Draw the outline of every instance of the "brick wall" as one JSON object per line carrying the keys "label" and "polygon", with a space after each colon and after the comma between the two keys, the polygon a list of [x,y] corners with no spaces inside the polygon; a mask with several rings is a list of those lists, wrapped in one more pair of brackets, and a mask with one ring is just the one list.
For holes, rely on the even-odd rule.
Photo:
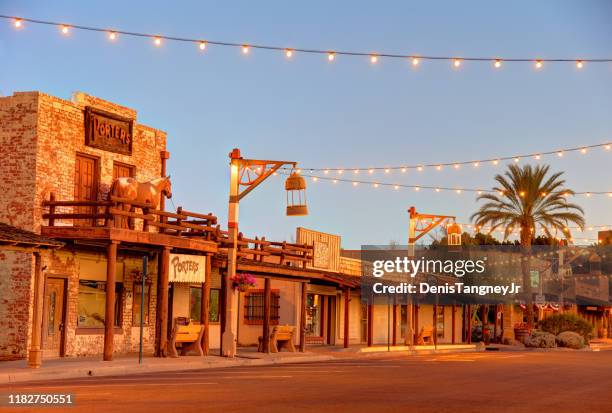
{"label": "brick wall", "polygon": [[[160,152],[166,149],[166,133],[134,122],[133,130],[132,157],[85,146],[84,108],[89,105],[136,121],[137,111],[82,93],[75,93],[70,101],[38,92],[17,92],[10,96],[0,98],[0,201],[0,221],[25,229],[39,232],[42,224],[42,202],[52,191],[58,200],[70,200],[74,198],[74,177],[77,152],[99,158],[100,180],[98,199],[104,199],[112,182],[113,162],[117,161],[135,166],[136,179],[144,181],[159,177],[161,173]],[[0,359],[26,357],[32,316],[33,262],[31,254],[6,252],[0,252],[0,323]],[[68,293],[66,353],[70,355],[100,353],[102,336],[77,337],[74,332],[78,291],[78,268],[71,267],[69,262],[62,262],[51,254],[43,254],[43,266],[47,266],[46,277],[68,277]],[[130,326],[124,327],[128,333],[116,339],[118,351],[127,351],[134,346]],[[129,301],[129,321],[131,324],[131,300],[123,300],[125,313]]]}

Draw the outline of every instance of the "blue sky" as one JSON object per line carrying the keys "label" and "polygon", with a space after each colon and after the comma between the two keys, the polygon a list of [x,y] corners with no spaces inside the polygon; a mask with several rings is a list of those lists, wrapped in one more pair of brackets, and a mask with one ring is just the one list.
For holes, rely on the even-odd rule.
{"label": "blue sky", "polygon": [[[0,94],[8,95],[15,91],[38,90],[67,98],[77,89],[137,109],[138,121],[167,131],[175,205],[217,214],[224,223],[227,215],[228,180],[227,153],[234,147],[240,147],[245,157],[294,160],[307,167],[341,167],[453,161],[507,155],[612,141],[612,64],[590,64],[580,71],[571,64],[549,64],[539,71],[525,63],[504,65],[503,70],[494,71],[488,63],[466,63],[457,71],[444,62],[425,62],[415,71],[403,60],[383,60],[372,66],[367,59],[340,56],[330,65],[323,56],[298,54],[288,62],[282,53],[256,50],[245,57],[236,49],[210,46],[203,54],[192,44],[168,43],[157,49],[146,39],[121,37],[113,44],[101,34],[76,31],[63,38],[54,27],[28,25],[18,32],[7,22],[0,22]],[[199,1],[164,2],[144,1],[0,1],[0,14],[177,36],[296,47],[465,56],[540,57],[612,57],[612,3],[604,1],[422,2],[311,1],[307,2]],[[291,239],[298,225],[342,235],[344,247],[407,241],[407,208],[414,204],[419,211],[456,216],[464,222],[477,206],[473,195],[404,190],[394,191],[319,182],[308,185],[309,217],[285,218],[283,179],[273,177],[241,202],[241,230],[250,235],[264,235],[269,239]],[[612,190],[610,167],[612,154],[601,151],[551,160],[553,170],[565,170],[569,186],[576,190]],[[469,168],[382,176],[380,180],[424,185],[490,187],[498,167],[486,166],[475,171]],[[612,224],[612,199],[607,197],[579,198],[590,224]]]}

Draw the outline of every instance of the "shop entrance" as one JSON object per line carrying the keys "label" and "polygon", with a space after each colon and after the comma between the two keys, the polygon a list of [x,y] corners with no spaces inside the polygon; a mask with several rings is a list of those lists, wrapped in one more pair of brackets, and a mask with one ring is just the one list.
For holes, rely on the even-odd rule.
{"label": "shop entrance", "polygon": [[44,357],[58,357],[63,356],[63,348],[65,325],[65,286],[66,284],[65,279],[53,278],[48,278],[45,290],[44,302],[43,335],[43,353]]}
{"label": "shop entrance", "polygon": [[335,296],[324,295],[320,294],[308,294],[306,305],[306,333],[307,343],[318,344],[327,344],[331,345],[335,344],[335,339],[336,321],[335,316],[336,305]]}

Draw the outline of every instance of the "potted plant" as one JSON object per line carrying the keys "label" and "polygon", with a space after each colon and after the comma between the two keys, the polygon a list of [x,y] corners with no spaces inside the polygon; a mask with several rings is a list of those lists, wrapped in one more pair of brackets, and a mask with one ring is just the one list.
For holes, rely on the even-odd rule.
{"label": "potted plant", "polygon": [[230,279],[233,288],[241,292],[247,292],[248,288],[256,285],[256,282],[254,276],[248,273],[239,273],[234,276]]}
{"label": "potted plant", "polygon": [[519,323],[515,323],[514,328],[515,339],[521,342],[524,342],[525,338],[529,336],[531,332],[531,331],[527,323],[523,322]]}

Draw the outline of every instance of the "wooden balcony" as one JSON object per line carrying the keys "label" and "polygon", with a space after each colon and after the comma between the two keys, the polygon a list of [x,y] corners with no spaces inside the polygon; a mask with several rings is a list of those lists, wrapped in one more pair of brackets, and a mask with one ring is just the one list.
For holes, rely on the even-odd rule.
{"label": "wooden balcony", "polygon": [[217,253],[217,240],[221,232],[216,216],[209,214],[203,214],[187,211],[179,207],[175,213],[154,209],[148,204],[140,204],[124,199],[112,197],[109,201],[59,201],[52,195],[50,200],[43,203],[43,220],[48,221],[42,226],[41,234],[50,238],[74,241],[117,242],[142,246],[167,247],[183,250],[211,253]]}

